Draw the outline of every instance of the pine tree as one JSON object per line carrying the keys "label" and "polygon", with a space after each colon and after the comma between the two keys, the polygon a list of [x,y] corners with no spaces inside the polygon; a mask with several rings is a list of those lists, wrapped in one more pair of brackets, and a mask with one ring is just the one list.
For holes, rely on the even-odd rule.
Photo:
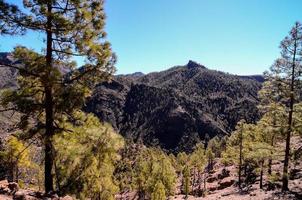
{"label": "pine tree", "polygon": [[[86,0],[82,1],[74,0],[49,0],[45,1],[29,0],[24,1],[24,7],[28,10],[23,12],[21,9],[14,5],[0,0],[0,35],[8,35],[24,34],[28,30],[45,34],[45,48],[41,55],[23,47],[18,47],[14,50],[13,57],[18,61],[13,64],[0,63],[2,66],[14,68],[19,70],[20,77],[18,79],[19,88],[14,91],[7,91],[4,95],[2,102],[6,109],[17,110],[23,114],[22,121],[19,126],[28,134],[24,138],[28,138],[36,134],[40,134],[43,138],[45,157],[44,161],[45,183],[45,192],[53,191],[53,176],[52,171],[54,162],[53,147],[52,142],[53,136],[62,131],[59,123],[63,116],[67,116],[71,122],[74,118],[71,113],[75,109],[81,108],[93,85],[97,82],[107,79],[108,75],[114,71],[113,65],[115,61],[115,56],[111,52],[110,45],[105,39],[104,25],[105,17],[102,0]],[[85,58],[85,65],[78,69],[72,59],[75,55]],[[29,121],[36,122],[33,126]]]}
{"label": "pine tree", "polygon": [[190,174],[190,170],[188,166],[185,166],[183,170],[183,188],[185,196],[186,200],[187,199],[190,192],[190,179],[191,175]]}
{"label": "pine tree", "polygon": [[202,173],[204,173],[206,162],[206,157],[205,152],[204,145],[200,143],[199,143],[195,146],[194,150],[190,156],[190,164],[189,164],[193,170],[192,190],[194,192],[195,187],[198,183],[199,186],[198,189],[200,193],[201,187],[200,189],[201,183],[201,177]]}
{"label": "pine tree", "polygon": [[228,139],[227,144],[227,148],[225,152],[223,154],[223,159],[226,164],[232,163],[236,163],[238,166],[238,185],[241,190],[242,184],[243,175],[242,171],[243,167],[247,165],[247,162],[244,162],[248,159],[247,155],[251,150],[253,145],[254,135],[254,125],[252,124],[246,124],[244,120],[242,120],[237,123],[236,129],[231,135]]}
{"label": "pine tree", "polygon": [[176,173],[171,161],[170,161],[168,156],[162,150],[154,148],[144,148],[141,152],[135,166],[135,174],[137,182],[140,198],[145,198],[145,196],[150,197],[154,190],[156,184],[160,181],[164,186],[166,196],[167,195],[173,195],[175,190],[176,178]]}
{"label": "pine tree", "polygon": [[[55,157],[55,168],[57,184],[58,187],[62,193],[76,194],[77,198],[84,199],[90,198],[94,199],[105,200],[114,199],[114,194],[118,191],[118,187],[114,184],[113,173],[115,168],[115,164],[120,158],[118,152],[123,146],[123,140],[121,136],[114,132],[113,128],[108,124],[100,123],[98,119],[91,114],[86,114],[78,110],[74,115],[78,120],[76,123],[64,122],[64,129],[70,131],[65,131],[61,134],[54,136]],[[69,134],[71,130],[73,134]]]}
{"label": "pine tree", "polygon": [[288,190],[288,172],[290,152],[290,144],[291,136],[293,133],[293,120],[294,108],[299,99],[299,94],[298,89],[299,89],[302,65],[302,50],[301,52],[302,44],[302,25],[297,21],[287,37],[282,41],[280,46],[281,50],[281,58],[277,59],[271,68],[269,73],[267,73],[268,79],[271,83],[272,86],[271,89],[275,88],[279,90],[281,94],[280,97],[279,102],[286,106],[287,110],[287,119],[286,142],[284,162],[282,181],[282,191]]}
{"label": "pine tree", "polygon": [[6,146],[4,151],[0,151],[0,154],[1,162],[5,162],[3,164],[8,168],[9,172],[9,180],[14,182],[18,182],[19,180],[19,175],[21,170],[23,169],[30,168],[32,164],[32,162],[30,156],[30,152],[28,148],[30,146],[25,144],[15,136],[11,135],[8,139],[6,143]]}
{"label": "pine tree", "polygon": [[160,181],[158,181],[155,186],[154,190],[151,196],[151,200],[166,200],[166,197],[165,188],[162,182]]}

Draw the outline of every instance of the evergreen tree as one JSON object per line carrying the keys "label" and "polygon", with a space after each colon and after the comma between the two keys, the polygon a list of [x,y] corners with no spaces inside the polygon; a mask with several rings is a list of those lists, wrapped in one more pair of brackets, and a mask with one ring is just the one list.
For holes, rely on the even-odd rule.
{"label": "evergreen tree", "polygon": [[269,73],[267,73],[268,79],[271,83],[271,89],[280,91],[280,97],[279,102],[283,104],[287,109],[287,119],[286,142],[284,162],[282,181],[282,191],[288,190],[288,171],[290,155],[290,144],[291,136],[293,133],[293,117],[295,104],[299,101],[300,97],[300,82],[302,67],[302,50],[301,52],[302,44],[302,25],[297,21],[287,37],[282,41],[280,46],[281,50],[281,58],[277,59],[271,68]]}
{"label": "evergreen tree", "polygon": [[116,163],[115,168],[114,176],[117,183],[118,183],[120,190],[121,193],[134,190],[138,188],[138,186],[136,180],[136,173],[135,168],[140,154],[144,147],[143,145],[133,143],[133,142],[128,140],[125,145],[123,149],[120,151],[121,159],[120,161]]}
{"label": "evergreen tree", "polygon": [[2,165],[3,165],[8,169],[9,173],[9,180],[14,182],[18,182],[19,180],[20,171],[31,167],[33,164],[30,157],[30,152],[28,148],[29,146],[25,144],[21,141],[15,136],[11,135],[8,139],[6,143],[6,146],[4,151],[0,151],[0,156]]}
{"label": "evergreen tree", "polygon": [[207,149],[212,151],[214,153],[214,157],[218,158],[219,157],[220,157],[223,150],[225,150],[226,142],[224,137],[221,138],[217,136],[213,138],[208,142]]}
{"label": "evergreen tree", "polygon": [[190,174],[190,170],[188,166],[185,166],[183,170],[183,188],[185,196],[186,200],[187,199],[190,192],[190,179],[191,175]]}
{"label": "evergreen tree", "polygon": [[151,200],[166,200],[166,195],[165,188],[162,182],[160,181],[158,181],[155,186],[154,190],[151,196]]}
{"label": "evergreen tree", "polygon": [[176,178],[176,174],[172,164],[168,156],[164,152],[159,149],[153,148],[144,148],[141,152],[137,161],[136,162],[135,169],[137,182],[140,198],[150,197],[154,191],[155,186],[159,181],[163,184],[165,191],[166,196],[173,195],[175,190]]}
{"label": "evergreen tree", "polygon": [[[100,123],[98,119],[91,114],[87,115],[80,111],[74,113],[78,120],[76,123],[64,122],[64,129],[69,130],[55,136],[54,138],[55,156],[56,160],[55,165],[56,178],[58,187],[62,193],[76,194],[77,198],[83,199],[92,198],[92,199],[107,200],[114,199],[114,194],[118,192],[118,188],[115,184],[113,178],[114,166],[120,157],[118,152],[123,146],[123,140],[121,136],[115,133],[112,127],[107,124]],[[72,135],[69,131],[73,133]]]}
{"label": "evergreen tree", "polygon": [[[23,129],[26,134],[25,139],[37,134],[42,135],[45,155],[44,161],[45,183],[45,192],[53,191],[53,175],[52,171],[54,162],[53,147],[53,136],[63,131],[60,125],[62,118],[67,117],[69,121],[74,121],[73,110],[81,108],[93,85],[97,82],[107,79],[108,75],[114,71],[113,65],[115,61],[115,56],[111,52],[110,45],[105,39],[104,25],[105,17],[102,0],[86,0],[82,1],[74,0],[47,0],[43,1],[33,0],[28,0],[24,1],[24,6],[27,10],[23,12],[18,6],[0,0],[0,34],[5,35],[25,34],[27,30],[43,33],[45,34],[45,47],[41,54],[39,54],[23,47],[18,47],[14,50],[13,57],[18,61],[12,65],[5,63],[0,63],[3,66],[18,69],[20,75],[18,82],[19,87],[13,91],[6,91],[2,100],[2,104],[8,109],[19,111],[23,114],[22,121],[18,127]],[[85,58],[85,65],[78,69],[72,59],[75,55]]]}
{"label": "evergreen tree", "polygon": [[188,180],[185,180],[186,178],[190,180],[190,172],[188,176],[188,174],[185,174],[189,177],[185,177],[184,172],[185,172],[185,168],[189,169],[189,165],[192,164],[188,161],[190,161],[190,159],[189,155],[184,152],[179,152],[181,153],[178,153],[176,158],[177,162],[177,166],[176,170],[181,178],[181,187],[184,192],[185,190],[185,182]]}
{"label": "evergreen tree", "polygon": [[199,187],[198,186],[199,193],[201,189],[200,185],[201,187],[202,180],[201,182],[202,173],[204,173],[206,162],[206,157],[205,152],[204,145],[200,143],[199,143],[195,146],[194,150],[190,156],[190,165],[193,171],[192,190],[193,191],[195,190],[195,186],[198,185]]}

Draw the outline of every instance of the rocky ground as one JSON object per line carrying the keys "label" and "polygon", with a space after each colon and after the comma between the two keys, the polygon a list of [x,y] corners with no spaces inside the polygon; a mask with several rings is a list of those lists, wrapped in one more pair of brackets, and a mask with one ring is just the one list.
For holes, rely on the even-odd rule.
{"label": "rocky ground", "polygon": [[[204,199],[209,200],[218,200],[216,199],[225,200],[295,200],[302,199],[302,164],[301,159],[296,162],[291,162],[290,170],[291,174],[289,184],[290,191],[286,193],[281,193],[281,180],[276,180],[273,185],[268,180],[266,169],[264,174],[263,189],[260,189],[260,182],[258,177],[255,182],[246,187],[241,190],[238,189],[237,182],[237,173],[238,169],[233,165],[225,167],[216,159],[213,172],[208,175],[206,185],[208,193],[203,197],[189,195],[187,199],[190,200],[200,200]],[[55,194],[51,195],[44,195],[43,193],[30,190],[20,189],[17,183],[10,183],[4,180],[0,182],[0,200],[38,200],[42,199],[53,200],[70,200],[73,198],[69,196],[59,197]],[[280,159],[276,159],[273,163],[272,168],[276,174],[282,174],[283,165],[282,160],[283,156],[280,154]],[[116,200],[138,200],[135,192],[130,192],[128,193],[116,195]],[[302,140],[299,136],[292,139],[292,150],[301,148]],[[185,195],[177,195],[169,198],[169,200],[180,200],[185,199]],[[180,187],[178,187],[178,191],[175,193],[180,193]],[[280,150],[282,146],[284,145],[280,144]]]}
{"label": "rocky ground", "polygon": [[[302,199],[302,162],[300,157],[300,162],[291,163],[290,170],[292,173],[289,183],[289,192],[285,193],[281,193],[281,180],[275,181],[273,185],[269,183],[267,175],[267,170],[265,171],[263,179],[263,189],[260,189],[260,181],[258,176],[255,182],[244,188],[241,191],[236,184],[238,179],[237,174],[238,170],[235,165],[224,167],[217,159],[216,161],[213,172],[208,176],[206,185],[208,193],[205,197],[201,197],[189,195],[187,200],[218,200],[216,199],[225,200],[297,200]],[[282,175],[283,164],[282,162],[283,158],[283,155],[280,155],[279,159],[276,159],[272,164],[272,169],[274,173]],[[134,192],[118,195],[117,198],[119,200],[138,200]],[[297,150],[295,149],[301,148],[302,143],[302,139],[299,137],[293,137],[291,147],[292,145],[292,150]],[[184,195],[177,195],[169,198],[169,200],[181,200],[186,199]],[[282,150],[284,145],[280,143],[280,150]],[[180,189],[178,186],[176,193],[180,193]]]}
{"label": "rocky ground", "polygon": [[60,197],[57,195],[56,194],[46,195],[40,192],[31,190],[29,189],[20,189],[18,184],[14,182],[8,182],[7,180],[4,180],[0,181],[0,200],[39,200],[43,199],[48,200],[72,200],[73,198],[69,196],[61,197]]}

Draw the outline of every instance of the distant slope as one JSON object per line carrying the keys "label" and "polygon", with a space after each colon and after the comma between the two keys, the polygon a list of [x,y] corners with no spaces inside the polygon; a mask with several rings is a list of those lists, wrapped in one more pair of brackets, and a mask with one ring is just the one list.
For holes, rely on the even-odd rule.
{"label": "distant slope", "polygon": [[[10,132],[12,128],[19,118],[19,114],[15,112],[0,112],[0,149],[2,144],[2,140],[7,137],[8,133]],[[16,81],[17,75],[18,73],[16,69],[15,69],[4,67],[0,64],[0,96],[1,94],[2,90],[8,88],[16,87]],[[0,53],[0,63],[10,64],[13,63],[13,59],[9,53]],[[2,110],[1,106],[0,105],[0,110]]]}
{"label": "distant slope", "polygon": [[101,119],[110,122],[124,136],[135,141],[140,141],[148,145],[157,145],[167,150],[174,152],[183,151],[190,151],[196,142],[200,141],[204,141],[217,135],[223,136],[231,132],[239,120],[243,118],[250,122],[254,122],[259,118],[259,114],[257,110],[257,93],[261,86],[262,80],[254,77],[242,77],[208,69],[204,66],[190,60],[187,65],[174,67],[164,71],[152,73],[146,75],[132,76],[116,76],[114,80],[110,83],[100,84],[87,104],[86,111],[95,113]]}

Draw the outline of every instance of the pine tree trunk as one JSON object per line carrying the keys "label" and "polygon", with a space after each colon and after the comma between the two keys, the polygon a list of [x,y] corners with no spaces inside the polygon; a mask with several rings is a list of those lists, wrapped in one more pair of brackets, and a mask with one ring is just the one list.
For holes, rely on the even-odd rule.
{"label": "pine tree trunk", "polygon": [[294,96],[295,72],[295,68],[296,56],[297,46],[297,42],[295,39],[294,49],[292,66],[291,83],[290,88],[291,86],[290,93],[290,104],[288,118],[288,127],[286,137],[286,144],[285,153],[284,164],[282,180],[282,191],[287,191],[288,189],[288,173],[289,161],[290,147],[290,143],[292,128],[293,109],[294,105]]}
{"label": "pine tree trunk", "polygon": [[19,179],[19,168],[16,162],[16,167],[15,174],[16,172],[15,177],[15,178],[14,182],[18,183]]}
{"label": "pine tree trunk", "polygon": [[272,173],[272,159],[270,158],[268,162],[268,174],[271,175]]}
{"label": "pine tree trunk", "polygon": [[260,189],[263,189],[263,166],[264,162],[262,159],[261,163],[260,176]]}
{"label": "pine tree trunk", "polygon": [[288,128],[286,136],[286,144],[285,153],[284,164],[282,180],[282,191],[287,191],[288,189],[288,171],[289,161],[290,147],[290,143],[292,128],[291,129],[292,124],[292,120],[293,106],[293,100],[291,100],[290,106],[289,117]]}
{"label": "pine tree trunk", "polygon": [[207,189],[206,186],[206,172],[204,172],[204,179],[203,177],[204,185],[204,193],[205,193]]}
{"label": "pine tree trunk", "polygon": [[195,166],[193,169],[193,174],[192,187],[191,185],[192,189],[191,188],[193,195],[195,193],[194,190],[195,183],[196,179],[195,174]]}
{"label": "pine tree trunk", "polygon": [[[44,180],[45,192],[48,193],[52,191],[53,191],[53,179],[52,170],[53,164],[52,143],[52,139],[54,132],[53,121],[54,123],[53,112],[53,101],[52,88],[51,83],[47,82],[46,84],[45,82],[45,103],[46,123],[44,143],[45,147],[44,152],[45,150],[44,174],[45,178]],[[47,28],[46,32],[47,36],[46,40],[47,44],[46,53],[46,66],[48,69],[48,77],[45,78],[49,78],[50,75],[52,70],[52,18],[51,14],[52,10],[52,4],[48,2],[47,6],[48,10],[47,24]]]}
{"label": "pine tree trunk", "polygon": [[201,186],[202,182],[200,172],[198,169],[198,176],[197,174],[198,178],[198,194],[202,193],[201,192]]}
{"label": "pine tree trunk", "polygon": [[[268,161],[268,174],[271,175],[272,173],[272,159],[273,151],[270,152],[271,156]],[[271,139],[271,147],[274,147],[274,132],[273,135]],[[275,125],[275,119],[274,121],[273,125],[275,126],[276,124]],[[274,116],[274,120],[275,118]]]}
{"label": "pine tree trunk", "polygon": [[52,150],[52,146],[51,137],[47,135],[46,134],[44,142],[45,147],[45,151],[44,174],[45,178],[44,180],[45,192],[48,193],[52,191],[53,191],[53,178],[52,171],[53,161]]}
{"label": "pine tree trunk", "polygon": [[240,147],[239,152],[240,150],[239,155],[239,163],[238,178],[238,185],[241,190],[241,177],[242,161],[242,156],[243,140],[242,135],[242,131],[241,129],[240,136],[240,145],[239,149]]}

